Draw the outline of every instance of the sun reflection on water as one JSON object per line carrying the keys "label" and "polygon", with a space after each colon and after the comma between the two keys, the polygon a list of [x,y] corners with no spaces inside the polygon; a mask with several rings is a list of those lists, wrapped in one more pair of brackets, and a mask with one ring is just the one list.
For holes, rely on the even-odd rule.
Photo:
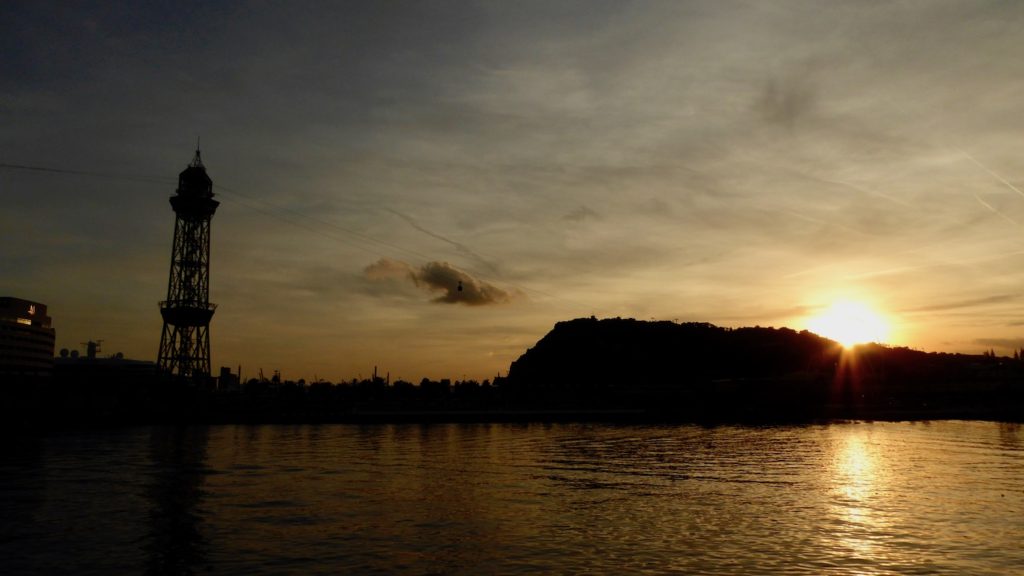
{"label": "sun reflection on water", "polygon": [[839,456],[837,467],[837,477],[842,491],[849,500],[858,503],[863,503],[868,497],[871,490],[875,465],[873,457],[868,450],[865,439],[860,436],[850,435],[845,440],[845,444]]}
{"label": "sun reflection on water", "polygon": [[887,521],[879,511],[881,504],[879,500],[884,480],[878,455],[867,436],[862,434],[851,434],[840,438],[834,457],[834,466],[832,478],[832,505],[836,528],[831,535],[832,547],[844,550],[851,562],[857,564],[863,562],[864,573],[872,573],[870,567],[882,552],[878,545],[886,531]]}

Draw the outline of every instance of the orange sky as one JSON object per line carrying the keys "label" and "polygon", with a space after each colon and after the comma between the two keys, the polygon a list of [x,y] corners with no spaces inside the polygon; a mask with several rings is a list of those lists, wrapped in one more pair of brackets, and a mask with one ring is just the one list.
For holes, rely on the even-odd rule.
{"label": "orange sky", "polygon": [[157,302],[165,297],[174,216],[168,203],[177,173],[190,162],[197,135],[221,205],[213,221],[211,300],[219,305],[211,327],[213,364],[306,379],[368,377],[375,365],[395,378],[493,378],[559,321],[589,315],[802,328],[838,300],[863,301],[889,322],[891,343],[928,350],[1008,352],[1024,344],[1023,155],[1021,149],[1024,5],[932,0],[917,2],[564,2],[415,4],[347,3],[306,10],[213,6],[203,3],[170,12],[156,4],[95,10],[24,3],[0,24],[0,271],[0,293],[48,304],[60,347],[77,348],[88,339],[104,339],[104,352],[155,359],[161,326]]}

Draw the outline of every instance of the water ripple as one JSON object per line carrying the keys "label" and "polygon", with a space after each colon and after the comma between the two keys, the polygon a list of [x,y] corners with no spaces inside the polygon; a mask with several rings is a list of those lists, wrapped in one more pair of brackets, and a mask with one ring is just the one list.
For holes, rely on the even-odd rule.
{"label": "water ripple", "polygon": [[476,424],[472,425],[290,426],[232,426],[201,428],[144,428],[83,434],[55,434],[7,451],[0,463],[0,553],[8,573],[296,574],[337,573],[394,574],[562,573],[1005,574],[1010,566],[1024,566],[1024,444],[1019,426],[976,422],[862,423],[798,427],[741,427]]}

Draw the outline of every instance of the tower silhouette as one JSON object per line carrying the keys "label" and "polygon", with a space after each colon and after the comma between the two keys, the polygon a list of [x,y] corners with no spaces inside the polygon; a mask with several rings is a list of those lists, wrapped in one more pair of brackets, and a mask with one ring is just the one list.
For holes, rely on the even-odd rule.
{"label": "tower silhouette", "polygon": [[166,372],[196,384],[210,376],[209,324],[216,307],[209,302],[209,275],[210,221],[220,202],[213,199],[212,181],[206,172],[197,147],[194,159],[179,176],[177,193],[169,199],[176,216],[168,288],[166,300],[160,303],[163,326],[157,365]]}

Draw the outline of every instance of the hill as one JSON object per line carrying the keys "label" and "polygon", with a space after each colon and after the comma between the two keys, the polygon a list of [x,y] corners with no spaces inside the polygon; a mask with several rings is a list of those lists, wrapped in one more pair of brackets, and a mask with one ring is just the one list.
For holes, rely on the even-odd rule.
{"label": "hill", "polygon": [[650,322],[618,318],[601,320],[590,318],[561,322],[511,365],[504,387],[509,396],[530,404],[565,407],[606,408],[638,408],[650,415],[696,420],[795,420],[849,418],[985,417],[1019,420],[1024,412],[1024,362],[984,355],[932,353],[867,343],[847,351],[837,343],[807,331],[798,332],[787,328],[725,328],[705,323]]}

